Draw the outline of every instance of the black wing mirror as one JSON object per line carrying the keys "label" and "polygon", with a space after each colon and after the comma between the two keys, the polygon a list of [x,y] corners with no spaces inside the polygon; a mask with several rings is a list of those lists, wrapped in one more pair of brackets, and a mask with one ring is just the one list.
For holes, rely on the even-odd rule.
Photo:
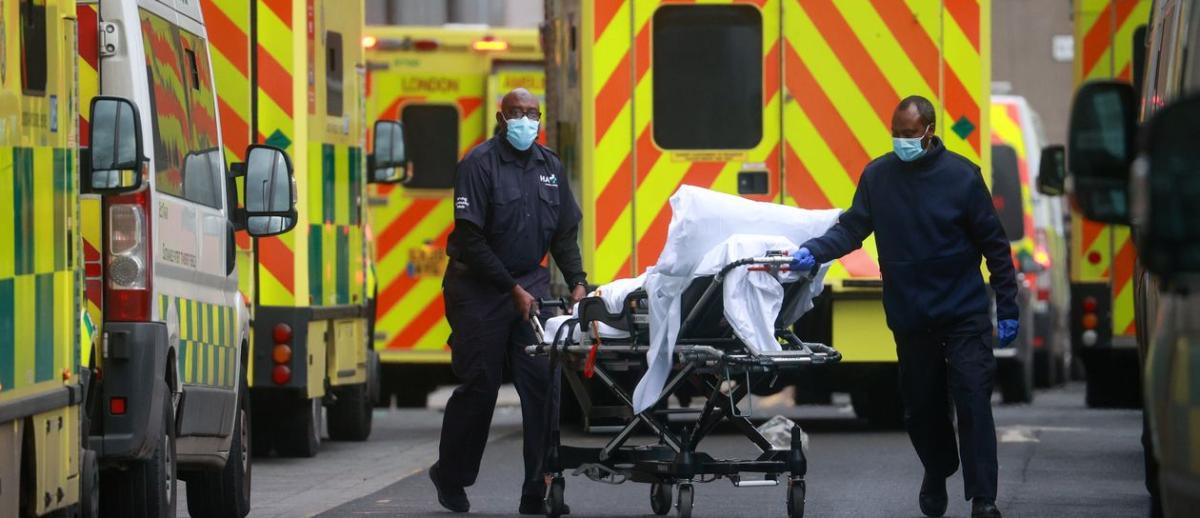
{"label": "black wing mirror", "polygon": [[233,165],[234,175],[245,175],[244,204],[240,218],[244,220],[244,227],[251,236],[262,237],[285,233],[294,227],[298,218],[296,207],[297,194],[292,163],[286,153],[275,147],[263,145],[250,145],[246,154],[246,163]]}
{"label": "black wing mirror", "polygon": [[1194,95],[1159,110],[1147,126],[1147,135],[1143,142],[1143,154],[1136,163],[1134,169],[1132,215],[1140,234],[1138,246],[1142,261],[1151,272],[1169,278],[1175,274],[1200,272],[1200,193],[1200,149],[1196,137],[1200,132],[1200,95]]}
{"label": "black wing mirror", "polygon": [[146,161],[143,152],[140,116],[136,106],[126,98],[99,96],[92,99],[90,124],[88,129],[90,147],[84,158],[83,186],[90,191],[107,194],[115,194],[137,190],[143,181],[141,168]]}
{"label": "black wing mirror", "polygon": [[1128,188],[1130,167],[1134,156],[1136,125],[1136,98],[1133,87],[1129,83],[1113,81],[1099,81],[1086,83],[1076,95],[1071,109],[1067,163],[1072,182],[1072,200],[1088,219],[1111,224],[1129,224]]}
{"label": "black wing mirror", "polygon": [[1038,193],[1049,196],[1058,196],[1063,194],[1065,190],[1064,186],[1066,171],[1065,165],[1066,159],[1065,146],[1056,144],[1048,146],[1042,149],[1040,157],[1037,184]]}
{"label": "black wing mirror", "polygon": [[369,179],[370,183],[391,183],[402,182],[408,180],[407,167],[407,161],[404,136],[404,129],[402,123],[391,120],[380,120],[375,123],[373,131],[373,153],[368,156],[370,175]]}

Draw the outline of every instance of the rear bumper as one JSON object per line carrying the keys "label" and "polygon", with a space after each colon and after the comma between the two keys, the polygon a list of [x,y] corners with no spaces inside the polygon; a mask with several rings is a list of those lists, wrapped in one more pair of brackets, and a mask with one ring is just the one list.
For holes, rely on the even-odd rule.
{"label": "rear bumper", "polygon": [[[104,337],[105,351],[101,365],[103,377],[94,394],[98,399],[98,415],[93,417],[92,434],[88,439],[89,448],[95,450],[104,461],[142,459],[150,455],[162,434],[163,421],[161,413],[169,391],[166,381],[167,363],[169,348],[166,326],[161,323],[132,323],[110,322],[105,325]],[[125,413],[120,415],[112,415],[109,401],[116,397],[125,397]]]}

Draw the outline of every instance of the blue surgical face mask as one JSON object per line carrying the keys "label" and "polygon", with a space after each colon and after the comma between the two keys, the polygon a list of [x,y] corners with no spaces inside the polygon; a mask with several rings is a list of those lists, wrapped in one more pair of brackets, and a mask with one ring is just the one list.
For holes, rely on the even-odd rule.
{"label": "blue surgical face mask", "polygon": [[919,158],[925,154],[926,149],[922,146],[922,142],[929,130],[929,125],[921,137],[913,138],[900,138],[894,137],[893,142],[894,150],[898,158],[906,162],[910,162]]}
{"label": "blue surgical face mask", "polygon": [[506,119],[507,126],[506,137],[509,143],[515,148],[522,151],[529,149],[536,138],[538,134],[539,126],[539,122],[528,118],[527,116],[523,116],[519,119]]}

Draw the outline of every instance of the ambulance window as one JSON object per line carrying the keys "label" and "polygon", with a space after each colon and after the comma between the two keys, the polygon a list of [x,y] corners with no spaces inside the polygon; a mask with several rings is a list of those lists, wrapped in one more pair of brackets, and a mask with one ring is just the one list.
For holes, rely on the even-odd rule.
{"label": "ambulance window", "polygon": [[408,188],[421,189],[452,189],[454,184],[454,173],[458,160],[459,138],[458,140],[459,120],[457,108],[451,105],[429,105],[415,104],[404,107],[401,116],[405,131],[405,145],[412,168],[413,177],[404,185]]}
{"label": "ambulance window", "polygon": [[762,138],[762,18],[758,9],[748,5],[668,5],[658,9],[653,16],[653,118],[654,140],[665,149],[747,149],[755,147]]}
{"label": "ambulance window", "polygon": [[1021,183],[1018,157],[1013,147],[1006,145],[992,145],[992,199],[1003,228],[1007,237],[1011,241],[1021,240],[1025,237],[1024,216]]}
{"label": "ambulance window", "polygon": [[343,87],[344,65],[342,35],[338,32],[326,31],[327,55],[326,80],[326,101],[327,115],[339,117],[343,115]]}
{"label": "ambulance window", "polygon": [[30,95],[44,95],[47,81],[47,29],[45,0],[22,0],[19,8],[21,43],[21,60],[22,88],[24,93]]}

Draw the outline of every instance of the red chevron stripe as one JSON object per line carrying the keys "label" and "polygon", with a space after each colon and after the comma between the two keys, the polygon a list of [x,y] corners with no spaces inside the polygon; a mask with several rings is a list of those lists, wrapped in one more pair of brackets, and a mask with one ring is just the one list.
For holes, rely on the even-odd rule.
{"label": "red chevron stripe", "polygon": [[412,348],[430,329],[444,318],[444,301],[442,293],[438,293],[413,320],[406,325],[403,330],[390,340],[387,345],[387,349]]}
{"label": "red chevron stripe", "polygon": [[631,86],[628,72],[630,64],[630,55],[626,52],[613,72],[607,79],[597,94],[595,100],[595,144],[599,143],[613,123],[623,107],[629,102],[631,94]]}
{"label": "red chevron stripe", "polygon": [[1082,222],[1082,234],[1081,239],[1082,247],[1081,251],[1085,253],[1088,250],[1092,248],[1102,231],[1106,228],[1105,224],[1099,223],[1084,219]]}
{"label": "red chevron stripe", "polygon": [[613,176],[604,187],[596,199],[595,207],[596,211],[596,239],[595,243],[598,247],[607,236],[621,213],[629,204],[631,200],[632,183],[630,173],[630,155],[626,154]]}
{"label": "red chevron stripe", "polygon": [[244,76],[249,76],[249,44],[248,35],[239,29],[235,22],[229,18],[227,14],[210,0],[207,0],[201,4],[205,7],[203,11],[206,25],[212,46],[234,65],[237,70]]}
{"label": "red chevron stripe", "polygon": [[776,40],[772,45],[771,48],[764,57],[763,64],[764,82],[763,86],[764,90],[763,103],[764,107],[768,105],[775,96],[780,87],[780,74],[781,70],[780,55],[780,41]]}
{"label": "red chevron stripe", "polygon": [[391,119],[400,120],[400,111],[404,104],[411,102],[421,102],[425,100],[425,96],[399,96],[391,101],[386,109],[380,115],[381,119]]}
{"label": "red chevron stripe", "polygon": [[377,308],[376,318],[380,320],[384,318],[395,305],[417,284],[418,278],[410,276],[406,274],[401,274],[388,284],[383,291],[379,293],[377,300]]}
{"label": "red chevron stripe", "polygon": [[288,28],[292,28],[292,23],[291,0],[259,0],[264,4],[279,17]]}
{"label": "red chevron stripe", "polygon": [[980,42],[980,7],[977,0],[944,0],[944,6],[951,16],[957,23],[968,39],[977,53],[979,52]]}
{"label": "red chevron stripe", "polygon": [[294,295],[294,272],[293,253],[277,236],[258,238],[258,254],[260,264],[272,274],[288,292]]}
{"label": "red chevron stripe", "polygon": [[1091,76],[1105,51],[1114,46],[1112,20],[1114,3],[1116,6],[1117,28],[1123,26],[1133,10],[1138,5],[1138,0],[1113,0],[1106,3],[1105,7],[1099,16],[1088,30],[1084,38],[1082,52],[1084,77]]}
{"label": "red chevron stripe", "polygon": [[650,28],[652,23],[646,23],[638,32],[634,41],[635,63],[635,77],[638,84],[642,80],[646,73],[649,69],[652,61],[651,53]]}
{"label": "red chevron stripe", "polygon": [[250,130],[248,125],[238,112],[228,105],[223,97],[218,97],[218,108],[220,117],[222,138],[226,147],[234,151],[234,159],[243,160],[244,150],[250,143]]}
{"label": "red chevron stripe", "polygon": [[393,248],[418,224],[435,208],[439,201],[435,199],[416,199],[403,210],[400,215],[390,222],[384,230],[379,234],[377,243],[378,247],[377,257],[381,259],[386,258]]}
{"label": "red chevron stripe", "polygon": [[98,14],[94,5],[78,5],[76,11],[78,23],[78,54],[91,68],[98,71]]}
{"label": "red chevron stripe", "polygon": [[461,115],[459,119],[464,120],[472,116],[477,109],[482,105],[483,101],[482,97],[461,97],[456,100],[459,106]]}
{"label": "red chevron stripe", "polygon": [[815,181],[812,174],[804,165],[791,145],[787,144],[785,148],[785,169],[784,178],[787,194],[793,198],[799,207],[814,209],[824,209],[833,208],[833,204]]}
{"label": "red chevron stripe", "polygon": [[886,128],[890,128],[891,116],[901,97],[895,92],[887,78],[853,31],[848,22],[833,4],[832,0],[813,0],[806,3],[806,10],[820,33],[870,104]]}
{"label": "red chevron stripe", "polygon": [[907,54],[931,90],[936,92],[939,78],[938,61],[940,53],[935,45],[928,37],[914,15],[902,0],[870,0],[882,20]]}
{"label": "red chevron stripe", "polygon": [[787,84],[788,90],[793,93],[796,102],[814,124],[820,124],[829,146],[834,150],[839,162],[853,182],[857,184],[863,168],[870,161],[870,157],[798,55],[793,47],[788,43],[786,56]]}
{"label": "red chevron stripe", "polygon": [[1114,301],[1118,295],[1133,278],[1136,253],[1131,239],[1127,239],[1121,244],[1111,268],[1113,272],[1112,280],[1113,288],[1112,295]]}
{"label": "red chevron stripe", "polygon": [[653,121],[650,121],[638,137],[637,144],[637,159],[635,165],[635,169],[636,179],[635,186],[639,186],[643,184],[646,178],[662,155],[662,151],[653,143]]}
{"label": "red chevron stripe", "polygon": [[593,41],[598,41],[613,19],[621,6],[625,3],[625,0],[596,0],[594,7],[594,28]]}
{"label": "red chevron stripe", "polygon": [[259,88],[279,106],[290,119],[293,113],[292,75],[260,44],[257,49]]}

